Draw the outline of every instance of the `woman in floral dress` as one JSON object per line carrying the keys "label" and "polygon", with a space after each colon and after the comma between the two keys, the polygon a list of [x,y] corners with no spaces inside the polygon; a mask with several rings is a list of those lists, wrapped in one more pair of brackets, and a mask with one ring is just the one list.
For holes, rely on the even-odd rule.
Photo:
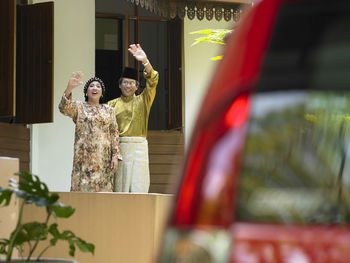
{"label": "woman in floral dress", "polygon": [[71,191],[92,192],[113,192],[114,186],[114,174],[118,165],[118,160],[122,159],[120,152],[118,128],[115,116],[114,109],[106,104],[101,104],[100,101],[105,91],[104,83],[100,79],[95,77],[88,80],[84,87],[85,102],[72,100],[72,90],[82,84],[81,80],[83,76],[81,72],[74,72],[69,80],[67,87],[63,95],[58,109],[65,115],[71,117],[73,121],[76,125],[75,130],[74,157],[71,184]]}

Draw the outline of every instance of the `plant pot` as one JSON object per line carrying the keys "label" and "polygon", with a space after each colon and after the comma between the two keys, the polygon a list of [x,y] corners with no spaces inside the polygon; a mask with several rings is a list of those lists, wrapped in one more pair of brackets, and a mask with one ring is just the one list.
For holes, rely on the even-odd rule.
{"label": "plant pot", "polygon": [[10,262],[5,261],[5,259],[0,259],[0,262],[13,263],[26,263],[30,262],[35,263],[79,263],[75,260],[66,259],[52,258],[41,258],[38,262],[36,259],[32,259],[29,261],[27,261],[24,259],[13,258]]}

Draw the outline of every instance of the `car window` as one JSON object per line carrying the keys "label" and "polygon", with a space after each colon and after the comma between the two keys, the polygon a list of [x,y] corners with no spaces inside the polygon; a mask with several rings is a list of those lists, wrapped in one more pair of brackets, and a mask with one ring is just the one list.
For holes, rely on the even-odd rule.
{"label": "car window", "polygon": [[261,77],[257,83],[256,92],[251,98],[250,118],[239,181],[239,193],[237,201],[236,217],[238,221],[306,224],[319,223],[343,224],[350,223],[350,36],[345,29],[350,28],[350,4],[344,1],[340,1],[331,5],[325,1],[308,1],[304,3],[296,2],[283,5],[264,61]]}

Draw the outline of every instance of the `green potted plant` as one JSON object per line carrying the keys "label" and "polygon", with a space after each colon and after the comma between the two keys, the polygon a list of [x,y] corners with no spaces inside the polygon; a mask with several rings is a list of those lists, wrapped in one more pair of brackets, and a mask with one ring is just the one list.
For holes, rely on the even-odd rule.
{"label": "green potted plant", "polygon": [[[0,187],[0,206],[8,206],[13,195],[21,199],[17,223],[9,238],[4,238],[0,239],[0,253],[6,256],[5,262],[52,262],[50,263],[76,262],[75,260],[51,259],[41,259],[43,253],[49,248],[56,245],[58,240],[62,240],[68,242],[69,246],[69,255],[74,257],[76,248],[83,252],[87,252],[94,253],[94,245],[85,241],[77,236],[71,231],[67,230],[60,232],[56,222],[50,223],[49,221],[52,217],[67,218],[71,216],[75,210],[73,207],[64,205],[58,201],[59,197],[58,193],[50,193],[46,184],[40,181],[39,177],[26,172],[22,172],[15,175],[19,176],[19,180],[10,179],[9,188]],[[22,220],[24,206],[30,204],[34,204],[39,207],[46,208],[46,217],[44,222],[29,222],[23,223]],[[45,240],[49,240],[49,244],[42,251],[38,251],[38,243]],[[22,259],[12,259],[13,249],[18,249]],[[28,245],[29,251],[27,256],[23,258],[24,245]],[[33,257],[34,252],[39,256]]]}

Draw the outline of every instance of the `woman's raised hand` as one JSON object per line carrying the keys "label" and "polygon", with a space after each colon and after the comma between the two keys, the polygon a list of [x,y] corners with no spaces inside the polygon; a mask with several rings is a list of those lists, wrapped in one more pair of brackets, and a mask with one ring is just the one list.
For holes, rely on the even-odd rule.
{"label": "woman's raised hand", "polygon": [[68,82],[68,84],[66,89],[64,93],[67,99],[68,98],[71,96],[72,90],[73,89],[83,84],[83,82],[81,80],[83,76],[83,73],[80,71],[76,71],[78,72],[73,72]]}
{"label": "woman's raised hand", "polygon": [[82,80],[83,74],[81,71],[76,71],[78,72],[73,72],[70,78],[68,83],[68,87],[72,89],[77,87],[83,84],[84,83],[80,80]]}
{"label": "woman's raised hand", "polygon": [[143,63],[146,63],[147,61],[147,56],[145,52],[143,50],[139,44],[131,44],[128,49],[129,52],[133,55],[135,59]]}

